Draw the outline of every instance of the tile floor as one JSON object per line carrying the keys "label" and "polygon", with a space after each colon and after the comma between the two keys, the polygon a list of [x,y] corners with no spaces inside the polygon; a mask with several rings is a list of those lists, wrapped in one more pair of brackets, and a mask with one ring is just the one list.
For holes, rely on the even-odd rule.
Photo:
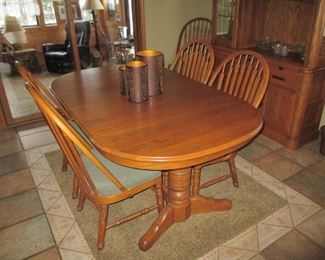
{"label": "tile floor", "polygon": [[[42,123],[32,125],[8,129],[0,131],[0,259],[93,259],[89,248],[78,226],[75,221],[46,160],[43,155],[49,151],[59,149],[47,126]],[[296,151],[288,150],[277,143],[263,136],[259,136],[254,142],[240,152],[236,160],[237,167],[283,198],[289,202],[286,206],[231,240],[209,252],[203,259],[252,259],[257,260],[270,259],[325,259],[325,157],[319,154],[319,140],[310,143]]]}

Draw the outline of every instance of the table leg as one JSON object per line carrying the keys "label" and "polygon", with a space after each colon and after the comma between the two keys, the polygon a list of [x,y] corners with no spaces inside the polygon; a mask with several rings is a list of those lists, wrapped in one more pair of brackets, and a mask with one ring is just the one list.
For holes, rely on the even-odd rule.
{"label": "table leg", "polygon": [[191,171],[190,167],[185,169],[169,171],[168,182],[169,182],[168,195],[168,204],[160,213],[157,219],[151,226],[147,232],[142,236],[138,243],[141,250],[145,251],[152,247],[153,245],[159,238],[173,223],[185,221],[191,214],[190,186],[191,182]]}
{"label": "table leg", "polygon": [[196,195],[198,196],[192,196],[191,199],[191,212],[192,214],[201,213],[205,213],[217,211],[222,211],[231,209],[232,205],[231,201],[228,199],[217,199],[205,197],[201,195]]}
{"label": "table leg", "polygon": [[232,205],[231,201],[227,199],[217,199],[205,197],[199,194],[200,185],[200,181],[201,167],[195,167],[193,172],[192,187],[191,208],[191,212],[192,214],[201,213],[206,213],[216,211],[220,211],[227,210],[231,209]]}

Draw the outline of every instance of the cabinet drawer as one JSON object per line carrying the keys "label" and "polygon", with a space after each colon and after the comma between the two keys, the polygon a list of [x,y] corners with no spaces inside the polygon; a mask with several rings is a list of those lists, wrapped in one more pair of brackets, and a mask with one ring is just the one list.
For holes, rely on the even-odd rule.
{"label": "cabinet drawer", "polygon": [[269,63],[270,73],[270,83],[272,83],[280,85],[286,88],[288,88],[297,91],[299,89],[303,79],[303,75],[302,71],[292,69],[292,68],[285,66],[281,64],[277,65],[271,63],[270,65]]}

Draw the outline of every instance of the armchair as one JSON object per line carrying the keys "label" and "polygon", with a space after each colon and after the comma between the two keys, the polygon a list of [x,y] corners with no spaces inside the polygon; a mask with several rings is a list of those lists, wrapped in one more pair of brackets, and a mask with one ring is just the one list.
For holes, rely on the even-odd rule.
{"label": "armchair", "polygon": [[[72,50],[70,42],[70,36],[67,29],[67,24],[66,27],[66,38],[64,44],[54,43],[47,43],[43,44],[43,49],[44,57],[48,71],[51,72],[57,72],[64,73],[64,67],[68,66],[73,64],[73,57]],[[90,54],[89,40],[90,36],[90,25],[89,21],[75,21],[75,30],[77,38],[77,42],[79,53],[81,65],[82,68],[85,68],[89,66],[91,57]]]}

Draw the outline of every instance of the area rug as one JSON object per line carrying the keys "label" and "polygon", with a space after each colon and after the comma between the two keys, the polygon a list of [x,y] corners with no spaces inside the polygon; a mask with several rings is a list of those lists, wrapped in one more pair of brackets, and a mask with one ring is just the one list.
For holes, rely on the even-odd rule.
{"label": "area rug", "polygon": [[[286,202],[251,178],[239,171],[240,188],[234,188],[230,179],[201,191],[202,195],[218,198],[228,198],[232,200],[233,206],[230,211],[193,215],[185,222],[175,224],[167,230],[150,250],[143,252],[138,248],[138,240],[147,230],[155,219],[158,213],[154,211],[135,220],[109,230],[106,236],[106,244],[104,250],[100,251],[96,249],[97,232],[98,210],[87,200],[82,212],[76,211],[77,201],[71,199],[72,181],[72,175],[69,171],[65,173],[61,173],[62,157],[60,150],[45,154],[47,159],[55,175],[65,197],[96,259],[195,259],[204,255],[218,246],[229,240],[265,218],[284,206]],[[110,206],[109,221],[126,215],[141,207],[145,207],[155,203],[155,197],[152,190],[148,190],[136,196],[121,203]],[[203,177],[208,179],[216,173],[221,174],[228,170],[227,164],[219,164],[206,167],[202,173]]]}

